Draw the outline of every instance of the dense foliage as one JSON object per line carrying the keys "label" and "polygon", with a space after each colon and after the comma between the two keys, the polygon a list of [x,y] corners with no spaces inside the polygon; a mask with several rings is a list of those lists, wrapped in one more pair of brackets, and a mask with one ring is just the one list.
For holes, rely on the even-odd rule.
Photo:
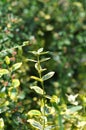
{"label": "dense foliage", "polygon": [[0,0],[0,130],[9,130],[7,129],[16,130],[86,130],[86,1],[84,0],[12,0]]}

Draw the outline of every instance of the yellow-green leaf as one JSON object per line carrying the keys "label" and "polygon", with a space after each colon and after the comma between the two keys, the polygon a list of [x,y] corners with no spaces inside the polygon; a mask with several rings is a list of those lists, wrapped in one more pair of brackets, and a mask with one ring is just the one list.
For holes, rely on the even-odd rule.
{"label": "yellow-green leaf", "polygon": [[6,69],[0,69],[0,77],[6,74],[9,74],[9,71]]}
{"label": "yellow-green leaf", "polygon": [[41,116],[41,112],[37,110],[32,110],[28,112],[28,115],[33,116]]}
{"label": "yellow-green leaf", "polygon": [[42,77],[43,81],[50,79],[54,74],[56,72],[50,72],[48,73]]}
{"label": "yellow-green leaf", "polygon": [[0,130],[3,130],[4,126],[4,122],[3,118],[0,118]]}
{"label": "yellow-green leaf", "polygon": [[41,124],[33,119],[30,119],[26,121],[28,122],[35,128],[39,130],[42,130],[43,129]]}
{"label": "yellow-green leaf", "polygon": [[12,86],[16,88],[17,87],[20,85],[20,81],[17,79],[13,79],[12,82]]}
{"label": "yellow-green leaf", "polygon": [[38,80],[36,81],[42,82],[42,79],[39,78],[35,76],[31,76],[31,79]]}
{"label": "yellow-green leaf", "polygon": [[22,64],[22,62],[18,63],[17,63],[12,66],[12,71],[14,71],[20,68]]}
{"label": "yellow-green leaf", "polygon": [[5,58],[5,61],[8,66],[10,63],[10,59],[7,55]]}
{"label": "yellow-green leaf", "polygon": [[43,95],[43,89],[41,89],[41,88],[37,86],[33,86],[29,88],[33,89],[36,93]]}

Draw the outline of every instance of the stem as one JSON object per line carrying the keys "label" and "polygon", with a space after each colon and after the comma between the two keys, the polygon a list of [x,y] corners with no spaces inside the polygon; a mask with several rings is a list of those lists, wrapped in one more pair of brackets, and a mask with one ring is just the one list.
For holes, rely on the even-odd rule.
{"label": "stem", "polygon": [[[43,97],[42,95],[44,108],[43,114],[43,117],[45,117],[45,96],[44,85],[44,81],[42,81],[41,84],[43,91]],[[38,71],[40,79],[42,79],[42,73],[40,69],[38,70],[40,71]],[[40,63],[39,55],[37,56],[38,64],[40,66],[41,66]],[[43,121],[43,130],[44,130],[45,126],[45,118]],[[39,67],[39,68],[40,68],[41,67]]]}

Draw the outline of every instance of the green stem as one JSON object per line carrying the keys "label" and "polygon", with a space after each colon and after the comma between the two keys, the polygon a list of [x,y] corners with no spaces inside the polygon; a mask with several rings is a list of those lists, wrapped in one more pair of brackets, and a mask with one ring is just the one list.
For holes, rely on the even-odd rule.
{"label": "green stem", "polygon": [[[43,98],[42,96],[43,100],[44,108],[43,114],[43,117],[45,117],[45,95],[44,86],[44,82],[42,80],[41,84],[43,91]],[[40,69],[38,70],[40,71],[38,71],[40,79],[42,79],[42,73]],[[38,64],[40,66],[40,62],[39,55],[37,56]],[[45,118],[43,121],[43,130],[44,130],[45,126]],[[40,68],[41,67],[39,67],[39,68]]]}

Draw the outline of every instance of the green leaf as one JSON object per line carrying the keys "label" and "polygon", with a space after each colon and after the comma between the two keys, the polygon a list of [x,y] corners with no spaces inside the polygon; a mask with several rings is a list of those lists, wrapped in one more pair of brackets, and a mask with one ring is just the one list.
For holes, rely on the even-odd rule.
{"label": "green leaf", "polygon": [[35,63],[38,61],[31,59],[26,59],[26,61],[36,62]]}
{"label": "green leaf", "polygon": [[40,62],[44,62],[50,59],[51,58],[42,58],[44,59],[40,60]]}
{"label": "green leaf", "polygon": [[29,122],[33,127],[39,129],[37,130],[42,130],[43,129],[41,124],[33,119],[30,119],[26,121]]}
{"label": "green leaf", "polygon": [[39,71],[42,69],[40,65],[37,63],[35,64],[35,68],[38,72]]}
{"label": "green leaf", "polygon": [[12,66],[12,71],[14,71],[20,68],[22,64],[22,62],[18,63],[17,63]]}
{"label": "green leaf", "polygon": [[6,74],[9,74],[9,71],[6,69],[0,69],[0,77],[1,77]]}
{"label": "green leaf", "polygon": [[4,122],[3,118],[0,118],[0,130],[4,130]]}
{"label": "green leaf", "polygon": [[5,58],[5,61],[8,66],[10,63],[10,59],[7,55]]}
{"label": "green leaf", "polygon": [[49,51],[45,51],[47,52],[41,52],[40,55],[44,55],[49,53]]}
{"label": "green leaf", "polygon": [[50,79],[54,74],[56,72],[50,72],[48,73],[42,77],[43,81]]}
{"label": "green leaf", "polygon": [[33,116],[41,116],[41,112],[37,110],[32,110],[28,112],[28,115]]}
{"label": "green leaf", "polygon": [[23,46],[29,45],[30,43],[30,41],[24,41],[23,44]]}
{"label": "green leaf", "polygon": [[36,52],[40,53],[43,52],[43,48],[41,48]]}
{"label": "green leaf", "polygon": [[75,106],[73,107],[72,107],[68,109],[67,108],[67,112],[71,114],[78,111],[82,109],[82,106]]}
{"label": "green leaf", "polygon": [[17,87],[20,85],[20,81],[17,79],[13,79],[12,82],[12,86],[16,88]]}
{"label": "green leaf", "polygon": [[16,88],[10,87],[8,93],[9,96],[11,100],[16,101],[17,100],[18,90]]}
{"label": "green leaf", "polygon": [[56,126],[52,125],[51,126],[47,126],[44,130],[51,130],[55,128],[57,126],[55,125]]}
{"label": "green leaf", "polygon": [[8,110],[9,108],[6,106],[0,106],[0,114]]}
{"label": "green leaf", "polygon": [[35,76],[31,76],[31,79],[38,80],[36,81],[42,82],[42,79],[39,78]]}
{"label": "green leaf", "polygon": [[29,87],[32,89],[37,93],[43,95],[43,89],[41,89],[41,88],[37,86]]}

